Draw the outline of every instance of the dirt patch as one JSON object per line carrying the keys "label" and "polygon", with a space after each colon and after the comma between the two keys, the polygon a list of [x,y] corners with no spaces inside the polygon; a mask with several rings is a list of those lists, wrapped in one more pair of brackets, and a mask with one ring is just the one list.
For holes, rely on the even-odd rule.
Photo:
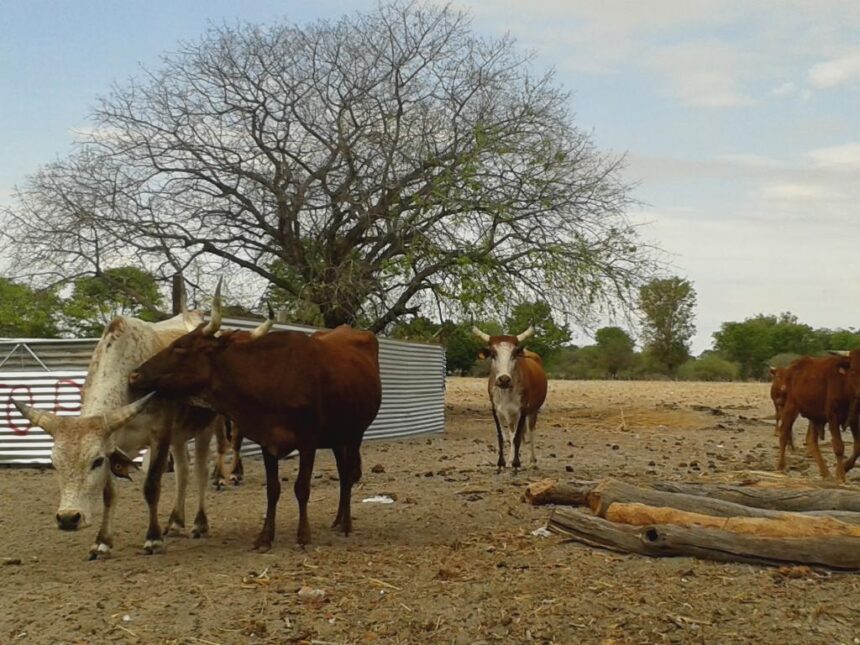
{"label": "dirt patch", "polygon": [[[553,382],[537,431],[538,470],[495,474],[495,434],[482,380],[449,379],[446,434],[394,442],[374,442],[363,445],[364,479],[353,498],[355,533],[347,539],[328,529],[336,511],[338,489],[333,458],[323,451],[318,455],[310,507],[313,545],[303,549],[295,546],[296,508],[291,488],[296,462],[283,463],[284,484],[273,551],[260,555],[248,550],[263,518],[265,494],[262,462],[250,461],[243,486],[210,495],[211,536],[205,539],[169,538],[165,555],[142,556],[146,517],[139,482],[121,482],[115,556],[104,563],[84,560],[96,526],[71,535],[54,529],[57,494],[53,473],[24,469],[0,469],[0,586],[0,642],[53,643],[312,643],[434,643],[525,642],[644,643],[665,642],[856,643],[857,623],[850,601],[860,590],[860,576],[718,564],[690,559],[657,560],[614,554],[531,534],[544,523],[549,511],[519,501],[526,483],[543,477],[594,479],[609,475],[635,482],[720,476],[736,470],[772,470],[776,457],[767,384]],[[789,458],[794,478],[816,475],[800,450]],[[172,477],[167,475],[161,510],[166,520],[172,498]],[[394,503],[362,503],[362,499],[388,494]],[[821,447],[830,465],[833,461],[829,446]]]}

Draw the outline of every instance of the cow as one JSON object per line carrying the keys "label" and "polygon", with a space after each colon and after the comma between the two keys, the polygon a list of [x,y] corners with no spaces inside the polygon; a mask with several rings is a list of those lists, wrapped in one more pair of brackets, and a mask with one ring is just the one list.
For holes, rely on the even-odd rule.
{"label": "cow", "polygon": [[547,378],[539,355],[526,349],[521,343],[534,334],[534,328],[530,327],[519,335],[498,335],[492,336],[473,326],[473,333],[487,344],[479,353],[479,357],[492,359],[488,381],[488,392],[497,433],[499,451],[497,465],[497,473],[506,465],[504,453],[505,442],[509,447],[509,462],[515,473],[520,467],[520,446],[525,434],[527,423],[530,448],[530,467],[536,468],[534,432],[538,413],[545,400],[547,392]]}
{"label": "cow", "polygon": [[186,444],[191,437],[195,438],[195,467],[198,490],[198,508],[192,531],[193,538],[208,534],[208,519],[204,508],[208,453],[215,413],[211,410],[157,399],[122,424],[108,422],[115,411],[124,409],[134,398],[128,384],[128,376],[140,363],[153,356],[175,340],[204,322],[200,312],[186,312],[157,324],[122,316],[111,320],[92,355],[82,393],[81,417],[59,417],[16,403],[22,414],[54,437],[52,459],[60,484],[60,503],[56,518],[61,530],[77,530],[89,524],[98,498],[104,502],[101,526],[90,552],[90,559],[109,557],[113,544],[113,520],[116,508],[116,487],[108,471],[127,478],[133,459],[142,449],[163,447],[164,459],[151,459],[145,478],[144,495],[149,507],[149,524],[143,550],[149,554],[164,550],[163,534],[157,516],[161,480],[169,445],[176,463],[177,482],[175,503],[168,522],[167,533],[183,531],[185,523],[185,499],[189,469]]}
{"label": "cow", "polygon": [[[777,469],[784,472],[786,465],[785,450],[789,441],[792,425],[799,414],[810,420],[810,427],[806,439],[808,449],[816,461],[822,478],[829,478],[830,474],[820,452],[818,445],[819,436],[826,422],[831,433],[833,449],[836,457],[836,477],[839,482],[844,482],[846,472],[854,466],[860,446],[860,432],[854,400],[856,396],[849,379],[850,358],[841,356],[817,357],[804,357],[795,361],[785,369],[786,395],[780,419],[780,442]],[[844,446],[841,436],[841,425],[849,425],[854,439],[854,454],[846,465],[844,458]]]}
{"label": "cow", "polygon": [[333,528],[339,527],[347,536],[352,530],[350,500],[352,487],[361,477],[360,448],[364,433],[376,417],[382,398],[378,358],[378,343],[375,334],[343,326],[309,336],[301,332],[279,330],[254,339],[237,339],[229,332],[217,337],[214,332],[220,324],[220,299],[216,296],[210,326],[199,326],[139,366],[129,379],[132,388],[175,398],[199,397],[207,401],[215,410],[234,421],[248,438],[261,445],[267,480],[267,509],[263,526],[253,545],[254,550],[269,551],[274,540],[276,507],[281,488],[277,461],[297,449],[299,456],[299,471],[294,487],[299,509],[297,542],[304,547],[312,537],[306,513],[316,449],[329,448],[334,452],[340,481],[340,499]]}
{"label": "cow", "polygon": [[[772,378],[770,394],[775,410],[775,421],[774,434],[778,439],[780,435],[780,420],[785,401],[787,387],[785,377],[786,367],[776,367],[770,366],[769,371]],[[794,453],[793,429],[790,429],[788,439],[788,448]],[[817,428],[819,441],[824,439],[824,426]],[[807,451],[810,456],[814,456],[810,450],[811,442],[807,437],[806,443]],[[807,433],[812,432],[814,427],[811,421],[807,429]]]}
{"label": "cow", "polygon": [[[244,476],[244,467],[240,452],[243,439],[242,433],[231,420],[220,416],[215,428],[216,448],[216,456],[212,474],[213,485],[219,490],[229,482],[236,486],[240,484]],[[228,470],[225,459],[228,449],[231,453],[231,462]]]}

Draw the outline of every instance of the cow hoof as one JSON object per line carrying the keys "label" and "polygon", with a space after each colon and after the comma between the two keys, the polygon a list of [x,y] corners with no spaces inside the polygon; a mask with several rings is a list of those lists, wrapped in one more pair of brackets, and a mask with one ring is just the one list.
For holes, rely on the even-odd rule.
{"label": "cow hoof", "polygon": [[229,479],[233,486],[238,486],[241,484],[242,480],[242,475],[231,475]]}
{"label": "cow hoof", "polygon": [[104,560],[109,558],[111,554],[111,548],[109,545],[102,543],[95,543],[90,549],[88,558],[90,561],[99,560]]}
{"label": "cow hoof", "polygon": [[251,551],[262,553],[267,553],[271,548],[271,543],[253,543],[255,544],[251,547]]}
{"label": "cow hoof", "polygon": [[164,541],[160,539],[154,540],[147,539],[145,543],[143,549],[146,555],[160,554],[165,552]]}
{"label": "cow hoof", "polygon": [[191,536],[194,539],[198,539],[208,535],[208,526],[196,526],[192,529]]}

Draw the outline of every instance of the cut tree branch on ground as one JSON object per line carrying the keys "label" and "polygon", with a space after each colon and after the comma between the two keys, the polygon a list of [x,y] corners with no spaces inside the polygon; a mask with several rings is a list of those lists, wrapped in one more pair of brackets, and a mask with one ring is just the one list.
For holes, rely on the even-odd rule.
{"label": "cut tree branch on ground", "polygon": [[846,570],[860,570],[860,551],[857,538],[838,536],[830,536],[782,538],[739,534],[718,529],[667,525],[633,526],[611,522],[574,509],[559,508],[553,511],[548,524],[550,530],[583,544],[628,553],[634,553],[655,557],[688,556],[725,562],[739,562],[762,565],[804,564]]}

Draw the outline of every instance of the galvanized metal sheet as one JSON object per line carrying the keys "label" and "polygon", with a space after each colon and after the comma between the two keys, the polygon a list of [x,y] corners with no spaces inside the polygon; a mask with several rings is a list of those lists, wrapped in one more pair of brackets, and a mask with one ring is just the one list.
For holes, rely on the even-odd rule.
{"label": "galvanized metal sheet", "polygon": [[[10,401],[12,397],[60,415],[74,415],[80,412],[80,390],[84,381],[89,358],[97,343],[97,339],[49,341],[37,340],[0,341],[0,361],[7,358],[0,371],[0,464],[50,464],[51,437],[38,428],[32,428]],[[380,366],[383,389],[382,403],[378,416],[365,435],[366,439],[389,439],[444,431],[445,353],[440,346],[406,342],[380,338]],[[223,328],[253,328],[257,322],[230,318],[223,321]],[[310,332],[316,329],[306,327],[278,324],[274,328]],[[252,454],[260,451],[257,446],[246,441],[241,454]]]}

